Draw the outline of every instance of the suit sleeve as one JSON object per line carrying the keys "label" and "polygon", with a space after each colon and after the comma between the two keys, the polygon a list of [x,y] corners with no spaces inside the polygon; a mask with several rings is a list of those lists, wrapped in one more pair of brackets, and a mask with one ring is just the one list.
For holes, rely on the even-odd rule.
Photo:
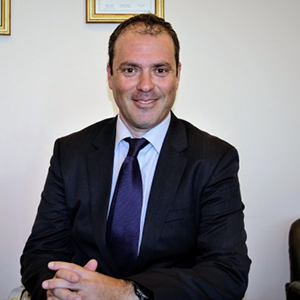
{"label": "suit sleeve", "polygon": [[175,300],[192,300],[196,299],[203,300],[213,299],[232,300],[242,299],[247,288],[249,267],[251,262],[247,255],[246,240],[246,235],[244,227],[244,206],[241,200],[240,190],[237,173],[238,173],[239,163],[237,151],[231,147],[221,155],[217,162],[210,166],[210,177],[205,185],[200,198],[196,200],[200,203],[199,210],[199,218],[197,238],[197,247],[194,264],[185,268],[168,268],[150,269],[129,278],[143,286],[152,296],[156,300],[170,299]]}
{"label": "suit sleeve", "polygon": [[70,239],[70,226],[65,203],[63,181],[59,166],[59,142],[57,141],[54,147],[54,153],[52,157],[50,166],[39,206],[38,211],[33,227],[32,232],[28,239],[21,257],[21,268],[22,282],[26,288],[31,294],[33,299],[46,299],[46,292],[42,289],[41,284],[44,280],[54,277],[54,272],[50,271],[47,267],[48,262],[53,260],[70,261],[71,254]]}

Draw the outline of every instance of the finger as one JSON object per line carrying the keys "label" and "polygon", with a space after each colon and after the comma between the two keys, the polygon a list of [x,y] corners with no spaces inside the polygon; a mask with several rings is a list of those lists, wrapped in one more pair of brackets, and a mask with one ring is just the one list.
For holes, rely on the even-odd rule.
{"label": "finger", "polygon": [[75,272],[64,269],[60,269],[56,272],[55,276],[56,278],[60,278],[65,280],[69,282],[70,283],[78,283],[80,280],[80,276],[76,273]]}
{"label": "finger", "polygon": [[47,290],[46,297],[47,300],[61,300],[59,298],[55,297],[51,290]]}
{"label": "finger", "polygon": [[57,261],[53,261],[48,263],[48,268],[51,270],[56,271],[60,269],[64,269],[78,274],[84,270],[83,267],[80,266],[76,264],[72,263],[63,262]]}
{"label": "finger", "polygon": [[[82,267],[73,263],[62,262],[58,261],[53,261],[48,264],[48,268],[54,271],[63,270],[67,270],[71,272],[73,276],[74,274],[78,275],[79,277],[83,277],[86,275],[86,271],[88,270],[91,271],[95,271],[98,265],[97,261],[93,259],[86,264],[86,267]],[[72,280],[79,280],[80,278],[76,279],[78,278],[75,276],[74,277]],[[69,276],[71,275],[66,272],[67,276]],[[68,280],[67,277],[66,280]]]}
{"label": "finger", "polygon": [[[61,278],[56,278],[58,277],[51,279],[43,281],[42,284],[42,288],[46,290],[52,290],[61,288],[64,289],[74,289],[74,285],[68,281]],[[52,293],[54,293],[53,291]]]}
{"label": "finger", "polygon": [[[51,262],[49,263],[48,264],[48,268],[54,271],[58,271],[56,272],[56,276],[59,276],[71,282],[78,282],[82,273],[83,268],[82,267],[72,263],[60,262]],[[62,273],[62,270],[66,270],[64,271]]]}
{"label": "finger", "polygon": [[68,290],[69,289],[53,289],[55,290],[47,291],[47,300],[81,300],[81,298],[79,294],[77,292]]}
{"label": "finger", "polygon": [[98,263],[95,259],[91,259],[84,267],[86,269],[90,271],[96,271],[98,264]]}
{"label": "finger", "polygon": [[55,295],[51,292],[53,291],[47,290],[46,297],[47,300],[62,300],[58,298],[54,296]]}
{"label": "finger", "polygon": [[81,268],[80,266],[72,263],[63,262],[59,261],[53,261],[48,263],[48,268],[54,271],[56,271],[60,269],[65,269],[71,271],[73,271],[79,268]]}

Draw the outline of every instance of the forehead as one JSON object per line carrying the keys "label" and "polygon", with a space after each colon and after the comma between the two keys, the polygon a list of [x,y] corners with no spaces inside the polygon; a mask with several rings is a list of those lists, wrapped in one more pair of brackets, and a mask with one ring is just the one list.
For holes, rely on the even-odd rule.
{"label": "forehead", "polygon": [[158,56],[162,55],[175,56],[175,47],[172,39],[170,35],[165,32],[161,32],[153,34],[151,34],[134,30],[127,30],[121,34],[116,41],[115,46],[115,57],[117,60],[118,56],[131,55],[131,56],[138,55],[147,55],[154,54]]}

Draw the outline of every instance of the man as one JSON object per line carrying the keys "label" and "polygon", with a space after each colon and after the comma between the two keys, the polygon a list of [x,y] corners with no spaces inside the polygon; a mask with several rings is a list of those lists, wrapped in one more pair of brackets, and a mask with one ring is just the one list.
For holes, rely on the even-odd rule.
{"label": "man", "polygon": [[[238,153],[231,145],[196,128],[187,122],[179,119],[171,112],[179,82],[181,67],[179,60],[179,43],[176,34],[169,23],[151,14],[141,14],[121,23],[111,36],[109,43],[109,62],[107,66],[108,83],[119,109],[118,117],[105,120],[56,141],[47,179],[35,223],[21,258],[23,283],[35,299],[76,299],[155,299],[190,300],[199,299],[242,299],[247,286],[250,261],[247,255],[243,210],[237,174],[238,170]],[[115,208],[114,191],[118,185],[117,178],[129,147],[127,137],[138,139],[145,138],[148,142],[137,156],[143,183],[143,202],[139,218],[137,258],[124,273],[112,249],[115,245],[121,257],[127,249],[123,242],[110,244],[110,216]],[[134,209],[135,205],[128,204],[124,212]],[[127,259],[121,259],[121,264],[128,263]],[[132,213],[132,220],[136,215]]]}

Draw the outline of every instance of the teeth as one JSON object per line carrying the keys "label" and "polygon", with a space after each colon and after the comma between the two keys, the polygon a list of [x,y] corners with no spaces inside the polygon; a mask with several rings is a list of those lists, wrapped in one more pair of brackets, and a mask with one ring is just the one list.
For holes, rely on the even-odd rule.
{"label": "teeth", "polygon": [[139,100],[138,102],[142,104],[145,104],[152,103],[156,100],[146,100],[148,101]]}

